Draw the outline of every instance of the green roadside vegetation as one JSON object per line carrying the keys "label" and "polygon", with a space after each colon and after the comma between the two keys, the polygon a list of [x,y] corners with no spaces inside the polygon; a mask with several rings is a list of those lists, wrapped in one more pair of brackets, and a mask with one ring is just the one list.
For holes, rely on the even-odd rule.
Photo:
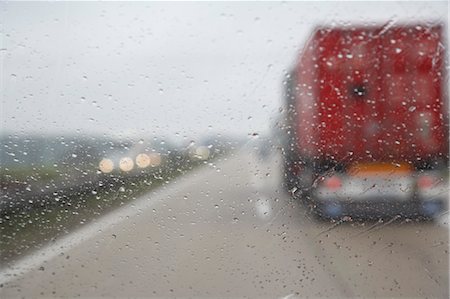
{"label": "green roadside vegetation", "polygon": [[119,207],[127,204],[144,194],[202,165],[210,162],[195,160],[178,163],[171,163],[155,171],[129,177],[113,176],[105,177],[104,183],[93,186],[91,190],[69,194],[65,194],[63,198],[59,198],[53,202],[47,204],[43,207],[23,208],[5,214],[0,217],[0,266],[5,265],[31,252],[44,246],[60,237],[73,231],[79,227],[86,224]]}
{"label": "green roadside vegetation", "polygon": [[48,166],[35,167],[31,167],[21,166],[23,167],[6,168],[2,168],[0,172],[0,181],[2,186],[13,184],[18,184],[25,183],[29,181],[34,181],[45,182],[50,181],[59,177],[61,170],[54,167]]}

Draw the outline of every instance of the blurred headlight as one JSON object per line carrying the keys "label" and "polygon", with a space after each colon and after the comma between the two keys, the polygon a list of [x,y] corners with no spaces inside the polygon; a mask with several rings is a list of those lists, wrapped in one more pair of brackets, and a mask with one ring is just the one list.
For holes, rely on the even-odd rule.
{"label": "blurred headlight", "polygon": [[150,165],[153,167],[159,166],[161,164],[162,158],[161,160],[161,155],[158,153],[151,153],[149,157],[150,157]]}
{"label": "blurred headlight", "polygon": [[122,171],[127,172],[131,171],[133,169],[134,165],[134,163],[132,159],[128,157],[125,157],[121,159],[119,163],[119,167]]}
{"label": "blurred headlight", "polygon": [[205,146],[199,146],[195,151],[195,155],[198,159],[202,160],[206,160],[208,159],[210,154],[210,150]]}
{"label": "blurred headlight", "polygon": [[136,161],[136,165],[140,168],[145,168],[149,166],[151,161],[150,157],[147,154],[143,153],[138,155],[137,154],[135,161]]}
{"label": "blurred headlight", "polygon": [[104,158],[106,159],[102,159],[99,163],[99,168],[101,172],[105,173],[109,173],[113,171],[114,169],[114,164],[112,160],[108,159]]}

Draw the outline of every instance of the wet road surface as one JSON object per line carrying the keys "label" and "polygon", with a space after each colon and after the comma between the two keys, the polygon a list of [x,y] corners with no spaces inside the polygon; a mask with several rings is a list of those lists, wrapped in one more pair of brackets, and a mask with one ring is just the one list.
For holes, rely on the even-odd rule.
{"label": "wet road surface", "polygon": [[291,199],[280,186],[280,158],[275,155],[264,160],[253,154],[251,149],[246,149],[218,162],[204,167],[157,191],[151,193],[33,254],[8,266],[0,272],[0,297],[206,297],[210,298],[237,297],[263,298],[330,297],[417,297],[448,298],[448,227],[432,222],[401,221],[332,223],[314,220],[298,201]]}

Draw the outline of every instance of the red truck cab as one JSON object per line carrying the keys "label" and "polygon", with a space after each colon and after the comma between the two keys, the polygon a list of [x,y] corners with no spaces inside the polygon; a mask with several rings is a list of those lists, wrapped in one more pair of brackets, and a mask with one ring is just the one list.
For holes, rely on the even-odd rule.
{"label": "red truck cab", "polygon": [[408,25],[395,25],[389,23],[380,27],[317,28],[307,42],[293,70],[286,79],[286,118],[284,126],[285,138],[283,147],[285,184],[291,193],[299,192],[311,200],[324,216],[339,217],[345,214],[364,213],[370,209],[397,214],[408,210],[430,216],[436,216],[446,205],[448,194],[448,107],[445,70],[445,52],[443,26],[422,24]]}

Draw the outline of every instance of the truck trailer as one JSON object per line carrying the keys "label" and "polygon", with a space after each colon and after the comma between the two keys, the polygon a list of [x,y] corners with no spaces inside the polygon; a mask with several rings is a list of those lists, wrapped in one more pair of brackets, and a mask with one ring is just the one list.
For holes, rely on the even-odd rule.
{"label": "truck trailer", "polygon": [[449,147],[447,78],[445,72],[446,57],[443,24],[418,24],[396,25],[391,22],[383,26],[318,27],[312,33],[291,72],[287,73],[285,81],[282,153],[284,158],[284,187],[292,194],[306,201],[318,215],[331,218],[376,215],[419,215],[427,217],[437,217],[447,208]]}

